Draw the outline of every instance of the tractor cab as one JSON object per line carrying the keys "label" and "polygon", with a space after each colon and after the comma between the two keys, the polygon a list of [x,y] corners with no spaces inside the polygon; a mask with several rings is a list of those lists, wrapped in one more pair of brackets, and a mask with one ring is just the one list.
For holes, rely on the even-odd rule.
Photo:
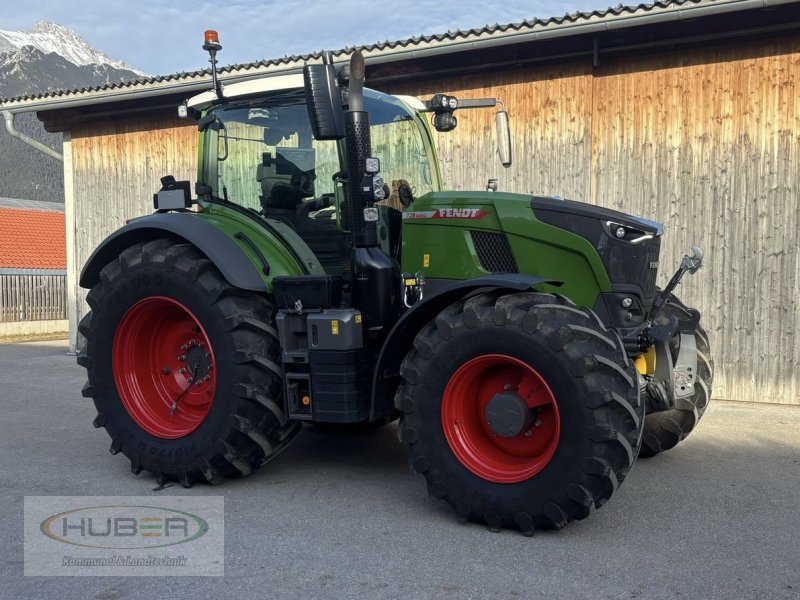
{"label": "tractor cab", "polygon": [[[301,76],[289,75],[232,85],[225,88],[225,101],[220,103],[214,93],[206,92],[188,100],[187,109],[203,114],[198,123],[201,137],[198,181],[205,187],[209,201],[230,203],[291,227],[309,247],[327,273],[337,275],[347,274],[350,260],[350,227],[346,201],[349,183],[346,169],[344,140],[317,140],[313,134]],[[421,112],[426,107],[414,98],[399,98],[371,90],[364,90],[364,103],[371,122],[372,153],[383,167],[380,191],[384,197],[379,203],[378,240],[382,251],[399,263],[401,211],[417,197],[441,189],[442,184],[429,127]]]}

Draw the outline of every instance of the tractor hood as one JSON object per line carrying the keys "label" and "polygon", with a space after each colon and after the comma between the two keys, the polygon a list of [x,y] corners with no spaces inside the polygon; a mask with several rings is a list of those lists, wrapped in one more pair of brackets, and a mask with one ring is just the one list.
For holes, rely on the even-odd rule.
{"label": "tractor hood", "polygon": [[579,218],[590,218],[630,227],[655,236],[660,236],[663,232],[663,227],[660,223],[607,208],[576,201],[563,199],[556,197],[543,197],[535,196],[529,201],[536,217],[548,221],[546,214],[559,213],[563,215],[573,215]]}
{"label": "tractor hood", "polygon": [[[663,224],[604,207],[557,197],[549,197],[503,192],[480,192],[476,191],[462,192],[445,191],[447,192],[431,192],[422,197],[424,201],[409,208],[404,218],[441,218],[454,216],[465,218],[470,216],[467,212],[455,214],[452,210],[471,205],[491,205],[499,202],[529,205],[537,219],[555,224],[569,231],[579,230],[581,226],[570,226],[588,220],[602,223],[606,228],[610,224],[624,226],[652,237],[660,237],[663,232]],[[427,211],[419,212],[422,206],[439,209],[433,212]]]}
{"label": "tractor hood", "polygon": [[[639,297],[642,310],[648,306],[654,294],[660,249],[662,226],[658,223],[599,206],[556,198],[497,192],[433,192],[420,197],[404,212],[403,267],[408,273],[423,268],[429,278],[463,279],[491,272],[519,272],[556,278],[566,283],[559,292],[586,306],[593,306],[599,292],[612,292],[614,286],[622,286]],[[476,261],[465,261],[471,265],[480,265],[481,269],[456,268],[460,263],[451,257],[477,255]],[[435,234],[426,235],[423,230],[443,224]],[[514,256],[514,262],[494,260],[508,255]],[[499,232],[505,233],[505,239],[497,236]]]}

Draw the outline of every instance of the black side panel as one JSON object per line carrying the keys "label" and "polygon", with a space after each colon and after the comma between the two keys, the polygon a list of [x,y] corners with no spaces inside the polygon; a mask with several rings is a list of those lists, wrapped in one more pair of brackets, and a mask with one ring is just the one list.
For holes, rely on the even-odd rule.
{"label": "black side panel", "polygon": [[369,418],[372,421],[390,416],[393,410],[393,395],[399,381],[399,366],[411,346],[416,335],[423,325],[432,319],[443,309],[459,299],[477,292],[495,289],[519,292],[530,290],[537,284],[559,285],[563,282],[531,275],[509,273],[492,275],[468,280],[429,280],[426,286],[424,299],[406,311],[393,327],[384,341],[373,373],[371,406]]}
{"label": "black side panel", "polygon": [[321,308],[339,308],[342,302],[343,280],[341,276],[327,275],[308,275],[299,277],[293,276],[278,276],[273,279],[273,292],[278,309],[292,309],[299,300],[305,310]]}
{"label": "black side panel", "polygon": [[631,226],[657,235],[661,235],[663,228],[661,224],[653,221],[604,207],[565,199],[534,196],[531,201],[531,206],[538,219],[539,211],[556,212],[603,221],[608,220]]}
{"label": "black side panel", "polygon": [[81,272],[79,283],[81,287],[90,288],[98,282],[101,269],[125,249],[136,243],[163,237],[172,237],[181,239],[194,245],[214,263],[228,282],[237,288],[266,293],[267,288],[256,267],[240,247],[222,231],[213,225],[188,213],[158,213],[138,219],[119,229],[106,238],[92,254]]}

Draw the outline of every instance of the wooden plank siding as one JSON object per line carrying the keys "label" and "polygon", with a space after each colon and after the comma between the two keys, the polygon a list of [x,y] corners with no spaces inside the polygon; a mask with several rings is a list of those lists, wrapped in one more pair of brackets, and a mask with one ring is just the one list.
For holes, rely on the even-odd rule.
{"label": "wooden plank siding", "polygon": [[604,70],[594,87],[593,162],[594,201],[660,220],[666,225],[660,278],[663,284],[669,271],[692,243],[700,243],[707,252],[707,266],[683,285],[679,293],[691,305],[699,306],[710,329],[718,367],[715,395],[735,399],[800,404],[800,343],[796,334],[800,320],[800,245],[800,42],[786,38],[782,40],[638,60],[634,71],[619,64]]}
{"label": "wooden plank siding", "polygon": [[488,178],[497,178],[501,190],[556,194],[565,197],[583,199],[588,197],[591,167],[592,65],[568,64],[550,67],[517,69],[488,76],[469,76],[382,87],[385,92],[428,98],[439,92],[446,92],[462,98],[496,97],[504,102],[511,118],[513,166],[507,170],[502,167],[497,157],[494,112],[486,109],[463,110],[457,113],[459,125],[454,131],[441,134],[434,132],[446,186],[450,189],[485,189]]}
{"label": "wooden plank siding", "polygon": [[[153,212],[153,195],[160,187],[160,178],[170,173],[178,180],[196,181],[197,132],[196,123],[170,115],[114,120],[104,123],[82,124],[71,131],[71,149],[73,169],[72,188],[74,207],[74,250],[75,264],[67,266],[79,273],[93,251],[110,233],[123,226],[126,220]],[[77,304],[77,322],[89,311],[85,301],[87,291],[78,286],[76,275],[74,294]],[[75,343],[76,332],[70,331],[71,346]]]}
{"label": "wooden plank siding", "polygon": [[[681,298],[701,309],[712,338],[717,369],[714,393],[716,398],[800,405],[800,343],[796,337],[800,316],[800,261],[797,254],[800,223],[800,38],[752,41],[664,54],[601,59],[598,68],[582,63],[520,68],[488,75],[483,74],[381,86],[387,92],[428,97],[437,92],[451,92],[460,97],[498,96],[505,102],[512,119],[514,166],[505,171],[497,161],[492,110],[463,111],[456,131],[436,135],[446,185],[453,189],[483,189],[488,178],[498,178],[501,190],[555,195],[597,203],[664,222],[665,231],[659,280],[663,286],[689,245],[699,243],[707,253],[706,267],[677,290]],[[159,177],[167,172],[194,181],[197,133],[191,124],[164,117],[87,125],[73,131],[75,213],[77,222],[75,255],[80,267],[96,245],[129,217],[149,211]],[[81,292],[80,311],[86,311]]]}
{"label": "wooden plank siding", "polygon": [[[521,69],[486,77],[463,77],[388,87],[388,91],[426,97],[443,90],[464,97],[498,96],[507,104],[512,120],[515,164],[500,179],[501,190],[557,195],[592,202],[664,222],[665,228],[659,282],[664,286],[685,251],[695,242],[706,250],[706,266],[677,290],[688,304],[699,307],[711,336],[717,369],[713,395],[719,398],[800,405],[800,257],[800,40],[796,37],[613,60],[592,69],[591,65]],[[437,135],[446,185],[457,188],[480,188],[501,170],[495,157],[491,115],[462,112],[455,132]]]}

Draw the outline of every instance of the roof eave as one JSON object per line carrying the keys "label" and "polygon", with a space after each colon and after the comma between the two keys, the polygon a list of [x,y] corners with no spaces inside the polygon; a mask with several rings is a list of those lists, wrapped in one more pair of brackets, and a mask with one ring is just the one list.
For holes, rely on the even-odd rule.
{"label": "roof eave", "polygon": [[[693,4],[675,2],[664,5],[656,4],[631,8],[610,9],[604,13],[591,13],[587,16],[581,15],[570,20],[566,17],[559,21],[550,20],[523,26],[511,25],[468,32],[461,35],[446,35],[418,41],[411,39],[362,48],[368,66],[445,54],[604,32],[669,22],[693,19],[735,12],[797,3],[799,0],[694,0]],[[207,89],[212,79],[208,73],[201,72],[183,77],[170,76],[163,81],[153,82],[135,82],[96,90],[57,92],[49,96],[8,100],[0,103],[0,109],[15,113],[37,111],[41,112],[125,100],[132,100],[176,93],[193,93]],[[297,57],[292,60],[283,59],[228,67],[219,75],[221,80],[229,84],[266,76],[280,75],[300,72],[304,63],[319,61],[318,54]],[[332,53],[336,57],[348,57],[353,48],[343,48]]]}

